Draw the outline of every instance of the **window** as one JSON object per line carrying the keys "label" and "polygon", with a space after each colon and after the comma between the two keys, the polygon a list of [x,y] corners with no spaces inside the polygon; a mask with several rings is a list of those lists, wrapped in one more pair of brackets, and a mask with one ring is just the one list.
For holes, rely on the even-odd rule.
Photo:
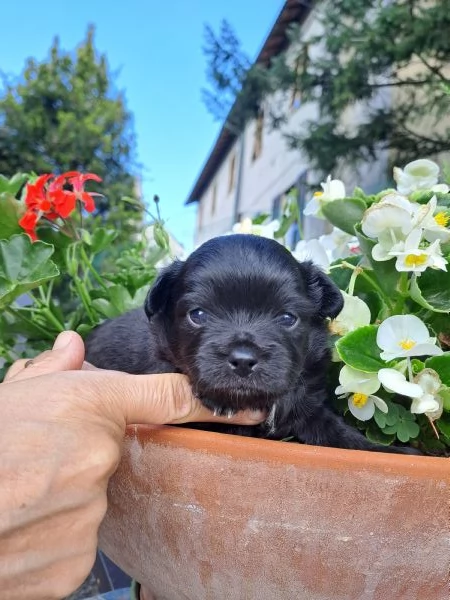
{"label": "window", "polygon": [[213,185],[212,192],[211,211],[211,216],[215,216],[214,215],[216,211],[217,193],[217,183],[214,183]]}
{"label": "window", "polygon": [[260,109],[256,120],[254,138],[253,148],[252,155],[252,161],[255,161],[260,155],[262,151],[263,135],[264,117],[264,113],[263,109]]}
{"label": "window", "polygon": [[235,174],[236,160],[236,156],[237,155],[233,154],[230,160],[229,165],[228,189],[228,193],[229,193],[233,190],[235,183]]}
{"label": "window", "polygon": [[300,53],[297,57],[295,61],[294,66],[295,75],[294,84],[291,92],[290,107],[291,110],[295,110],[300,107],[302,99],[301,80],[301,76],[306,72],[308,64],[309,58],[309,48],[308,44],[305,44],[302,49]]}

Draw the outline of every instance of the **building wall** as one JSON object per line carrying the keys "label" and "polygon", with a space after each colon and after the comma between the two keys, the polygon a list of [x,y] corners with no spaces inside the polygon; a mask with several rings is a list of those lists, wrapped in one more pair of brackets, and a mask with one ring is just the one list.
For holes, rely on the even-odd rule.
{"label": "building wall", "polygon": [[[293,95],[289,92],[284,94],[279,93],[268,99],[263,128],[261,154],[254,160],[253,153],[258,123],[256,119],[247,124],[244,134],[244,160],[242,174],[240,199],[238,213],[243,217],[253,217],[260,213],[272,213],[277,204],[277,199],[298,183],[301,176],[306,176],[305,183],[309,184],[314,181],[314,174],[308,168],[307,158],[300,151],[289,149],[283,133],[299,133],[305,123],[318,118],[318,107],[311,103],[291,105]],[[230,231],[234,223],[236,184],[238,177],[239,161],[241,142],[238,138],[222,163],[215,176],[199,201],[195,244],[200,244],[210,238]],[[357,185],[370,192],[381,189],[386,180],[386,170],[388,162],[388,152],[380,153],[379,161],[349,170],[343,166],[338,174],[333,172],[332,176],[342,178],[350,191]],[[280,129],[274,130],[270,128],[267,107],[272,103],[277,107],[284,106],[283,114],[289,114],[288,122]],[[320,35],[321,29],[314,10],[303,24],[300,43],[307,41],[309,37]],[[304,223],[304,238],[315,237],[329,230],[325,221],[309,217]],[[364,118],[366,108],[356,105],[342,116],[342,127],[352,128],[354,124]],[[229,190],[230,165],[233,155],[235,159],[234,186]],[[383,103],[391,101],[389,97],[381,95],[375,102]],[[292,59],[299,56],[294,44],[290,51]],[[312,46],[310,51],[316,54],[321,52],[320,46]]]}

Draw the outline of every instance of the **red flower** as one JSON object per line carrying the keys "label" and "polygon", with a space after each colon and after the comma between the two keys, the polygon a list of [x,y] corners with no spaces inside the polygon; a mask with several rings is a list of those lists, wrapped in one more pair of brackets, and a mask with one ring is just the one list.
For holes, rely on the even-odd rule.
{"label": "red flower", "polygon": [[81,201],[84,205],[86,212],[93,212],[95,209],[95,204],[93,196],[98,195],[94,193],[84,192],[84,185],[86,181],[91,180],[98,182],[103,180],[95,174],[89,173],[85,174],[75,171],[69,171],[60,176],[66,178],[69,184],[71,184],[77,200]]}
{"label": "red flower", "polygon": [[31,211],[26,211],[22,218],[19,220],[19,224],[31,238],[34,242],[37,238],[36,234],[34,230],[38,221],[38,215]]}
{"label": "red flower", "polygon": [[73,211],[76,207],[76,195],[72,192],[58,188],[50,192],[55,212],[57,213],[57,215],[63,218],[67,218]]}
{"label": "red flower", "polygon": [[[18,223],[28,233],[33,240],[37,239],[35,232],[36,225],[42,216],[49,220],[54,220],[60,217],[66,219],[74,211],[78,199],[84,206],[85,210],[92,213],[95,209],[95,204],[93,196],[98,194],[85,192],[84,185],[87,180],[101,181],[101,178],[94,174],[83,174],[77,171],[71,171],[57,176],[50,174],[41,175],[31,184],[27,184],[26,189],[25,203],[27,211]],[[68,190],[63,187],[67,184],[71,186],[73,190]]]}

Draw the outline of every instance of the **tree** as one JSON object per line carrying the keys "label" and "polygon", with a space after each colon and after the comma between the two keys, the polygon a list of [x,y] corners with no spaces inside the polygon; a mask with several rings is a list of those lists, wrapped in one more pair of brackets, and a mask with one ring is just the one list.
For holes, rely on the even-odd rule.
{"label": "tree", "polygon": [[32,59],[28,60],[21,76],[15,82],[6,82],[0,102],[0,173],[11,177],[15,172],[56,173],[72,170],[97,173],[103,180],[98,189],[105,197],[98,197],[96,204],[98,216],[115,226],[128,225],[141,219],[141,211],[134,205],[121,203],[122,196],[135,196],[135,141],[132,118],[126,107],[123,94],[115,90],[113,78],[108,67],[106,56],[97,52],[94,45],[94,28],[90,27],[83,43],[72,53],[60,50],[58,39],[54,41],[47,61],[39,63]]}
{"label": "tree", "polygon": [[[319,110],[318,119],[304,123],[301,131],[286,131],[287,102],[271,107],[272,127],[281,128],[290,147],[304,151],[309,158],[311,166],[322,174],[333,173],[340,164],[352,164],[373,159],[381,149],[390,148],[392,159],[401,164],[420,156],[432,156],[450,150],[450,96],[448,92],[450,81],[450,0],[426,2],[419,0],[402,0],[387,3],[382,0],[336,0],[319,6],[315,9],[324,29],[321,35],[305,39],[297,23],[287,32],[291,43],[291,51],[279,54],[265,70],[265,85],[260,88],[259,103],[267,96],[267,90],[290,94],[294,85],[300,92],[302,103],[316,103]],[[363,109],[364,119],[347,126],[341,117],[345,111],[356,105]],[[245,75],[236,96],[236,104],[248,107],[255,106],[255,99],[248,100],[245,91]],[[216,48],[227,48],[226,40],[219,35],[215,40]],[[210,84],[219,95],[220,89],[210,68]],[[380,101],[382,91],[390,98],[396,95],[397,103]],[[292,47],[297,49],[297,61],[292,59]],[[247,75],[257,68],[261,71],[261,65],[248,68]],[[210,65],[214,56],[206,53]]]}
{"label": "tree", "polygon": [[210,26],[205,26],[205,43],[203,49],[207,62],[207,79],[210,87],[202,90],[203,100],[208,110],[214,118],[224,123],[231,131],[238,133],[242,130],[246,122],[258,113],[262,97],[271,91],[266,69],[257,64],[252,65],[251,60],[242,49],[241,44],[229,22],[223,19],[218,36]]}

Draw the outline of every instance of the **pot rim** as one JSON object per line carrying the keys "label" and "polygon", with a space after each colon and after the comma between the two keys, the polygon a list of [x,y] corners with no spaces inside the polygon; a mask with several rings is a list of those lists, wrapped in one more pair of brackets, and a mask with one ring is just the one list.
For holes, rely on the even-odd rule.
{"label": "pot rim", "polygon": [[404,455],[316,446],[226,434],[166,425],[161,426],[137,425],[128,426],[126,434],[127,443],[137,441],[142,446],[153,444],[190,449],[217,455],[226,455],[235,458],[263,462],[273,462],[312,468],[333,468],[343,470],[383,471],[387,473],[408,473],[433,479],[440,478],[450,481],[450,463],[448,458],[411,455]]}

